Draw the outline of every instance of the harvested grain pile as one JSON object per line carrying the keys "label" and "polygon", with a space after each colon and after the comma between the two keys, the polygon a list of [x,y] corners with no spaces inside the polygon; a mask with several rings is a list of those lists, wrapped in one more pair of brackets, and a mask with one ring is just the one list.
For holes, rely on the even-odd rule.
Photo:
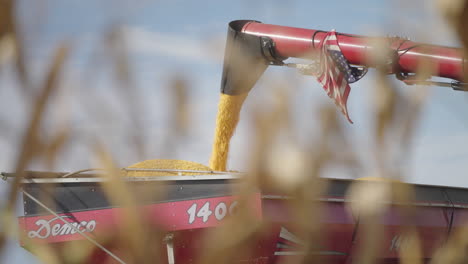
{"label": "harvested grain pile", "polygon": [[[148,160],[134,164],[126,168],[147,169],[158,169],[181,170],[211,171],[211,169],[204,165],[194,162],[182,160],[160,159],[156,159],[152,160]],[[179,172],[163,171],[124,171],[124,176],[135,177],[160,176],[174,176],[179,175]],[[205,174],[207,173],[181,172],[182,175],[196,175]]]}
{"label": "harvested grain pile", "polygon": [[239,95],[230,95],[221,93],[220,98],[220,102],[218,107],[218,111],[216,123],[215,136],[209,165],[213,170],[220,171],[226,171],[230,140],[233,135],[239,120],[241,108],[248,93],[246,93]]}

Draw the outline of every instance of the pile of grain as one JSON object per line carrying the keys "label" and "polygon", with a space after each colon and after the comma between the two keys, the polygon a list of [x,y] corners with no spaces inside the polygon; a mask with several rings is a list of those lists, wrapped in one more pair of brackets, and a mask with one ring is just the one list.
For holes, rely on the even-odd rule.
{"label": "pile of grain", "polygon": [[[152,160],[148,160],[134,164],[127,168],[148,169],[167,169],[171,170],[175,169],[182,170],[211,171],[211,169],[204,165],[197,163],[189,161],[182,160],[160,159],[156,159]],[[168,172],[158,171],[154,172],[146,171],[124,171],[124,176],[135,177],[160,176],[164,176],[179,175],[179,172]],[[205,173],[193,173],[183,172],[182,175],[194,175],[207,174]]]}

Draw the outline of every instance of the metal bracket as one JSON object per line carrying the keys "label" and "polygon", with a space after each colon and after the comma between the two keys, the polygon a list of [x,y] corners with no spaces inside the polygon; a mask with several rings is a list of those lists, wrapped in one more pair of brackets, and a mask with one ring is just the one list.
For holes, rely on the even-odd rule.
{"label": "metal bracket", "polygon": [[442,82],[433,81],[418,79],[418,78],[417,74],[411,74],[411,75],[407,73],[397,72],[395,74],[398,80],[400,80],[406,84],[409,85],[431,85],[445,87],[449,87],[457,91],[462,91],[467,92],[468,90],[468,83],[458,82],[460,81]]}
{"label": "metal bracket", "polygon": [[468,91],[468,83],[464,83],[457,81],[452,81],[451,83],[451,87],[453,90],[460,91],[466,91],[464,92]]}
{"label": "metal bracket", "polygon": [[163,240],[163,241],[166,245],[168,261],[168,264],[175,264],[174,252],[174,248],[173,241],[174,236],[172,233],[168,233],[170,234],[167,234]]}
{"label": "metal bracket", "polygon": [[8,178],[5,173],[1,172],[0,175],[2,178],[2,180],[7,181],[8,179]]}
{"label": "metal bracket", "polygon": [[268,61],[270,65],[282,66],[284,63],[283,61],[288,58],[281,57],[276,54],[275,49],[276,44],[275,43],[271,38],[267,37],[261,37],[261,48],[262,54],[267,61]]}

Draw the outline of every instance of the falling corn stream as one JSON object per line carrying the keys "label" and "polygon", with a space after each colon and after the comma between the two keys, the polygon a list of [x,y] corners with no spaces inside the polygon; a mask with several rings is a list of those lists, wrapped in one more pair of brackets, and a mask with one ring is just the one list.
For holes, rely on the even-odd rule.
{"label": "falling corn stream", "polygon": [[[218,111],[216,121],[215,133],[211,157],[209,163],[209,167],[198,163],[182,160],[158,159],[148,160],[131,165],[127,168],[148,169],[168,169],[191,170],[208,171],[212,170],[217,171],[226,171],[230,142],[239,121],[241,109],[247,95],[247,93],[239,95],[230,95],[221,93],[218,107]],[[178,175],[178,172],[146,171],[126,171],[124,176],[135,177],[158,176]],[[196,175],[196,173],[188,173],[184,172],[183,175]]]}
{"label": "falling corn stream", "polygon": [[241,108],[247,96],[247,93],[236,95],[230,95],[222,93],[221,92],[216,121],[215,136],[209,165],[213,170],[220,171],[226,171],[229,148],[231,138],[233,135],[239,121]]}

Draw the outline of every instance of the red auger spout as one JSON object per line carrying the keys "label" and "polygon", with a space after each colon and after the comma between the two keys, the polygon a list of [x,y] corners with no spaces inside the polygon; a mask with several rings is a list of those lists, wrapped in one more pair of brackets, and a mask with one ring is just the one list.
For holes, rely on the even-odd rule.
{"label": "red auger spout", "polygon": [[[463,64],[464,60],[461,49],[414,42],[405,39],[397,38],[380,38],[387,40],[391,49],[397,53],[397,63],[402,72],[409,73],[416,73],[418,70],[418,62],[424,59],[426,63],[432,63],[435,67],[435,75],[441,77],[450,78],[455,80],[462,81],[463,77]],[[312,52],[319,46],[327,32],[325,31],[282,26],[267,24],[256,22],[248,22],[243,27],[242,32],[253,35],[268,37],[272,39],[275,44],[275,50],[279,56],[286,57],[297,57],[301,58],[305,57]],[[375,38],[349,34],[337,33],[339,44],[344,56],[351,64],[369,66],[370,56],[371,50],[375,49]]]}
{"label": "red auger spout", "polygon": [[[251,20],[236,20],[229,24],[223,73],[223,77],[221,85],[221,92],[228,94],[238,94],[248,92],[254,85],[269,65],[282,65],[283,61],[289,57],[302,58],[310,58],[321,44],[328,32],[326,31],[291,27],[267,24]],[[414,75],[418,72],[421,61],[431,66],[433,76],[453,79],[452,88],[465,87],[464,80],[464,72],[468,67],[465,67],[466,62],[461,49],[415,42],[406,39],[395,37],[370,37],[340,33],[336,33],[342,54],[350,64],[371,67],[379,66],[374,61],[372,52],[379,48],[377,45],[385,44],[389,55],[385,66],[390,74],[396,74],[401,80],[403,76],[410,76],[418,81],[426,81]]]}

